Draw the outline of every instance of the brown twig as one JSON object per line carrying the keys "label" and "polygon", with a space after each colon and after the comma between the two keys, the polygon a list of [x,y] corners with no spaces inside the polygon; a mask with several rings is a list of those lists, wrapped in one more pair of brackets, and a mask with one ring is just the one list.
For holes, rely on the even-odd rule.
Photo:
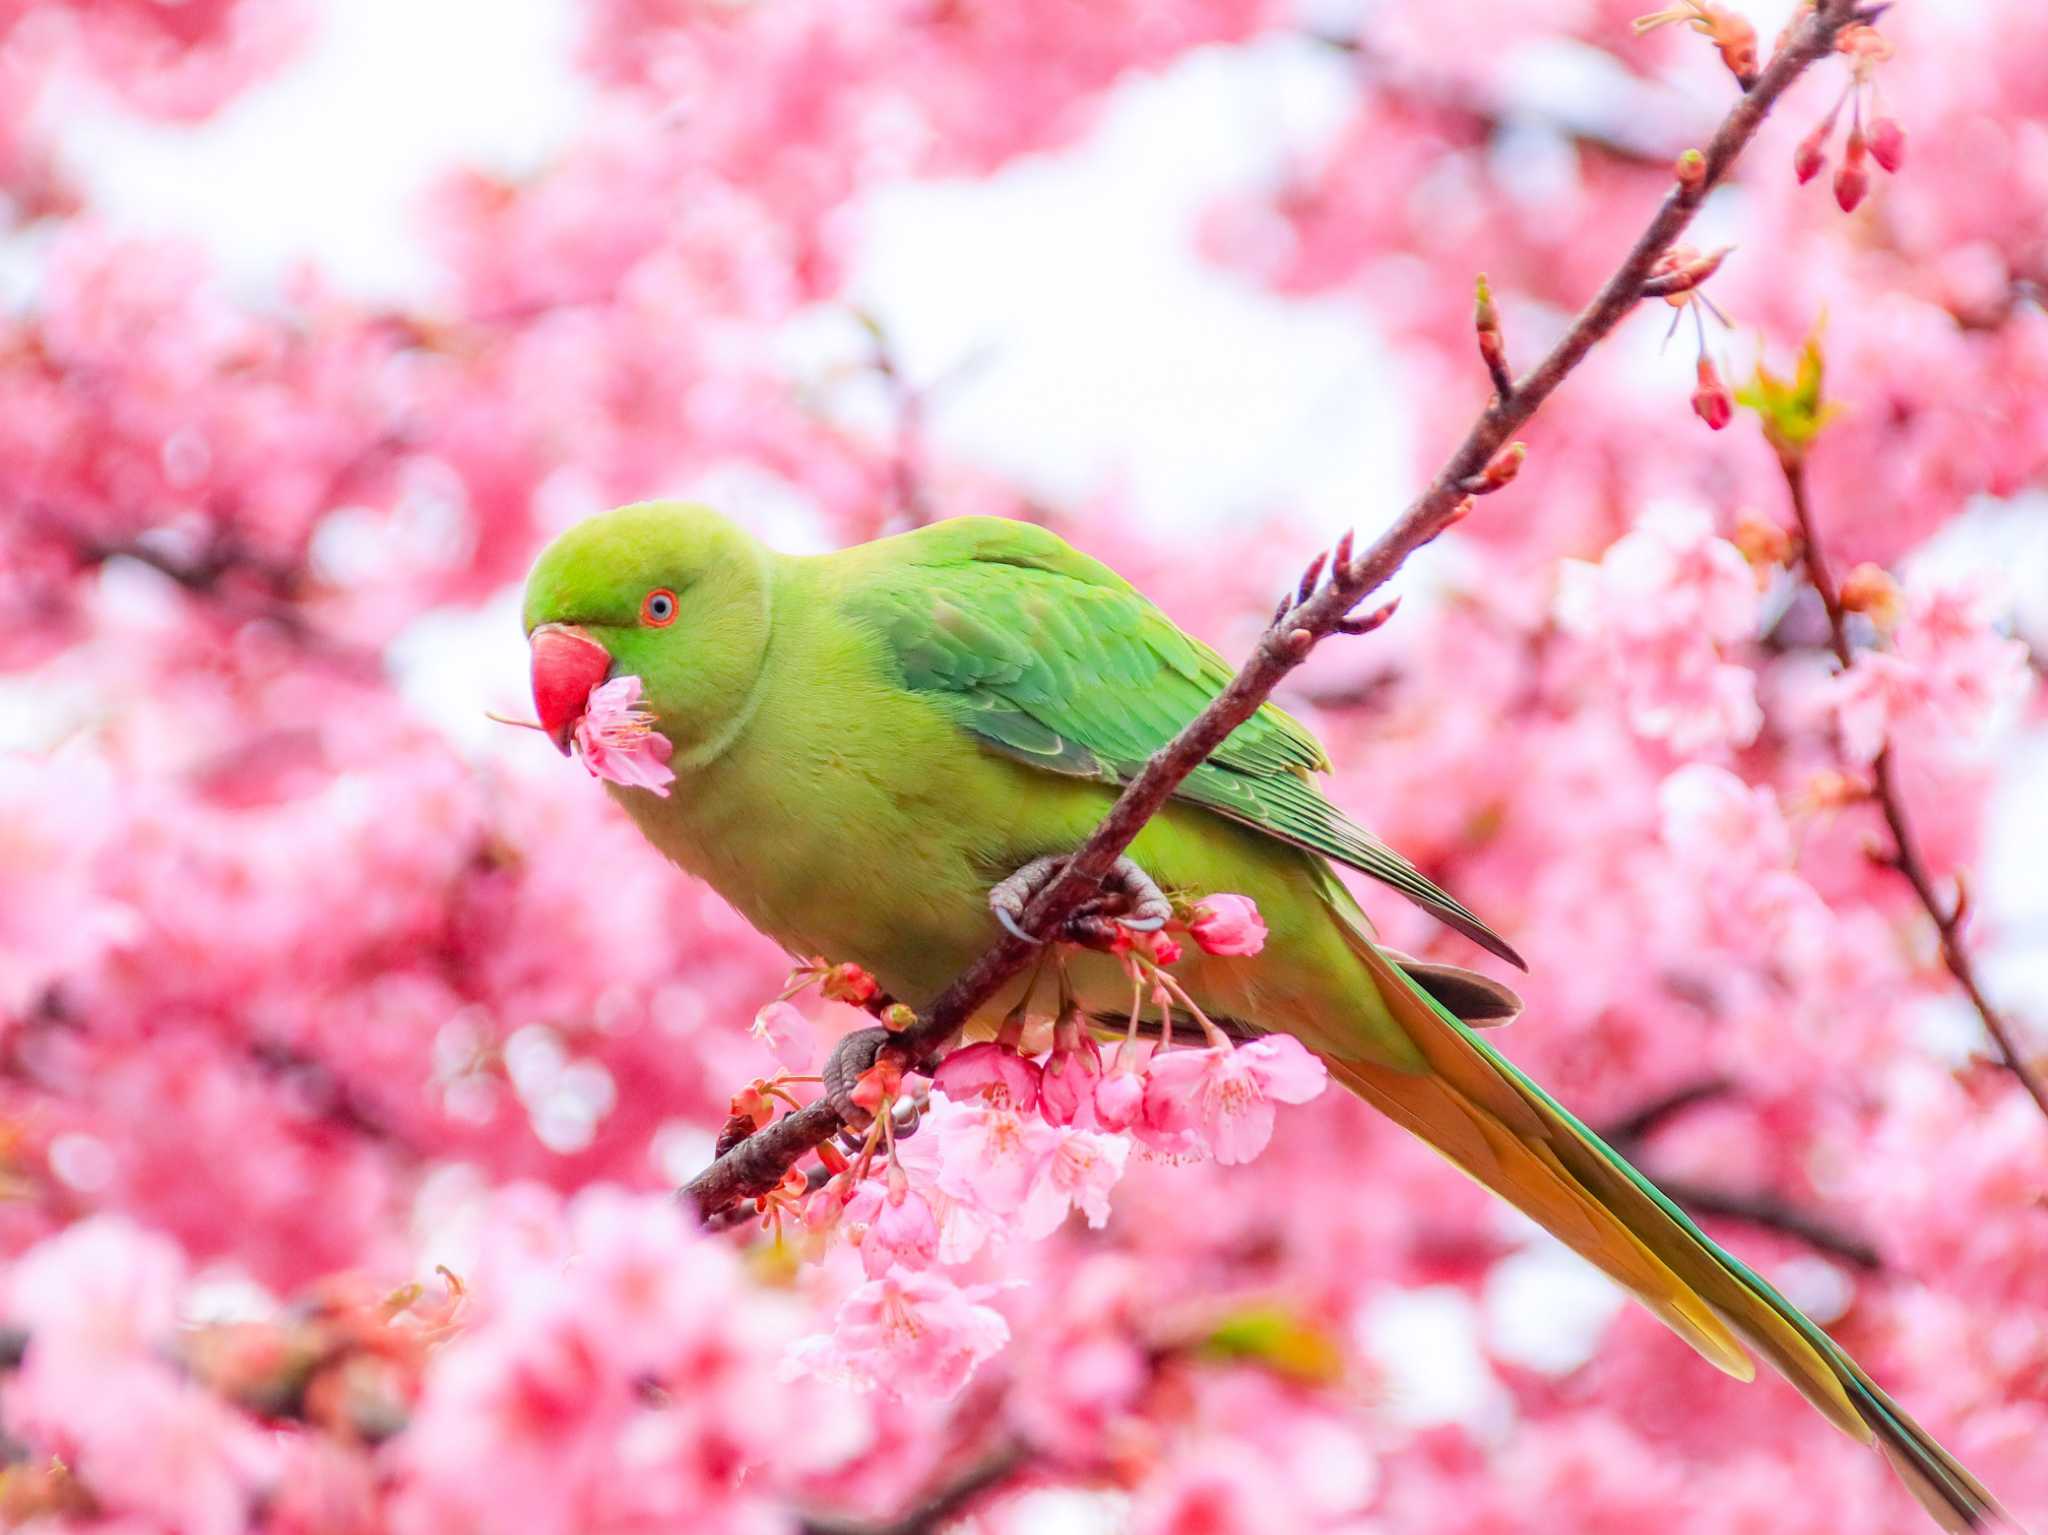
{"label": "brown twig", "polygon": [[[1872,792],[1890,834],[1893,849],[1883,860],[1905,879],[1936,927],[1943,963],[1967,996],[1996,1047],[2003,1063],[2017,1078],[2044,1115],[2048,1115],[2048,1088],[2028,1063],[2004,1018],[1986,997],[1960,933],[1967,908],[1959,885],[1955,898],[1945,901],[1936,889],[1912,831],[1900,788],[1891,743],[1885,742],[1872,763]],[[1853,663],[1854,655],[1841,596],[1832,578],[1811,510],[1803,462],[1797,456],[1779,455],[1801,539],[1804,569],[1826,612],[1833,652],[1845,672]]]}
{"label": "brown twig", "polygon": [[1021,1444],[1011,1443],[1001,1446],[900,1516],[882,1523],[870,1523],[819,1516],[804,1517],[799,1527],[803,1535],[930,1535],[947,1524],[968,1514],[981,1498],[1013,1479],[1029,1463],[1029,1451]]}
{"label": "brown twig", "polygon": [[[1836,34],[1863,15],[1856,4],[1822,0],[1723,120],[1706,147],[1704,173],[1674,185],[1620,264],[1552,348],[1508,393],[1495,394],[1424,491],[1370,548],[1352,558],[1349,535],[1339,542],[1323,585],[1307,584],[1299,600],[1279,615],[1226,688],[1134,777],[1086,843],[1029,905],[1020,924],[1030,935],[1051,935],[1095,892],[1113,864],[1186,776],[1258,709],[1322,638],[1371,626],[1378,613],[1354,620],[1351,613],[1394,574],[1409,555],[1438,536],[1471,508],[1467,486],[1488,478],[1514,431],[1528,421],[1593,347],[1634,308],[1658,260],[1687,228],[1707,194],[1723,179],[1772,107],[1806,68],[1831,52]],[[680,1191],[705,1217],[774,1188],[791,1165],[842,1127],[837,1112],[822,1101],[775,1122],[721,1157]],[[891,1043],[907,1065],[925,1063],[1039,953],[1034,943],[1006,933],[931,1003],[918,1024]]]}
{"label": "brown twig", "polygon": [[1713,1077],[1687,1084],[1642,1105],[1622,1119],[1601,1127],[1597,1132],[1601,1139],[1618,1148],[1640,1142],[1685,1111],[1700,1104],[1725,1098],[1735,1090],[1735,1083],[1728,1078]]}
{"label": "brown twig", "polygon": [[1694,1217],[1722,1218],[1790,1236],[1822,1252],[1837,1256],[1861,1269],[1874,1272],[1884,1267],[1881,1255],[1871,1243],[1769,1193],[1743,1194],[1659,1173],[1655,1183],[1670,1198]]}
{"label": "brown twig", "polygon": [[[1746,1194],[1661,1173],[1653,1180],[1663,1192],[1694,1216],[1729,1219],[1796,1238],[1821,1251],[1834,1255],[1871,1272],[1883,1267],[1881,1255],[1870,1242],[1768,1192]],[[1737,1086],[1730,1079],[1714,1077],[1687,1084],[1643,1104],[1623,1118],[1598,1129],[1596,1134],[1632,1163],[1643,1164],[1642,1142],[1687,1109],[1728,1096]]]}

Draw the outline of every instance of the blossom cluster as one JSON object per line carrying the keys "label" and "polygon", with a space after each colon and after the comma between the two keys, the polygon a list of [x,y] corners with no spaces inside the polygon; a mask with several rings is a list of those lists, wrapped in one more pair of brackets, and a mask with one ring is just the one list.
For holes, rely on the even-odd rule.
{"label": "blossom cluster", "polygon": [[[1047,1498],[1103,1500],[1140,1535],[1270,1530],[1923,1529],[1885,1470],[1779,1386],[1717,1380],[1649,1319],[1585,1295],[1556,1253],[1279,1036],[1221,1041],[1179,1015],[1170,1048],[1059,1017],[956,1052],[937,1077],[875,1084],[876,1131],[722,1230],[694,1230],[666,1192],[707,1165],[736,1105],[771,1120],[872,996],[836,965],[767,1009],[787,959],[647,846],[595,784],[526,732],[481,751],[414,688],[425,637],[454,625],[517,658],[502,596],[564,521],[608,503],[718,483],[735,515],[845,544],[953,511],[1034,516],[1113,565],[1224,654],[1241,654],[1313,539],[1300,508],[1258,501],[1199,536],[1134,515],[1114,485],[1074,500],[1018,485],[934,428],[911,466],[897,418],[841,408],[790,330],[854,314],[870,197],[909,178],[1030,179],[1149,74],[1312,62],[1328,118],[1246,168],[1194,231],[1203,256],[1277,309],[1356,310],[1384,334],[1419,475],[1487,402],[1469,279],[1483,265],[1501,359],[1524,368],[1606,277],[1774,41],[1721,3],[1636,35],[1640,4],[1380,6],[1356,38],[1261,0],[713,5],[599,0],[580,9],[587,118],[528,176],[453,167],[426,209],[435,302],[370,300],[310,268],[252,293],[211,252],[126,229],[71,186],[66,91],[90,88],[168,120],[206,117],[309,45],[308,9],[244,0],[0,7],[0,688],[12,750],[0,758],[0,1517],[41,1529],[113,1532],[706,1529],[755,1535],[894,1517],[972,1482],[984,1526],[1043,1529]],[[1417,561],[1399,621],[1319,653],[1284,696],[1338,763],[1325,789],[1532,958],[1506,1051],[1808,1309],[2031,1525],[2048,1518],[2048,1127],[1954,988],[1930,914],[1888,860],[1887,782],[1968,951],[1996,958],[2028,936],[1975,881],[1994,807],[2024,798],[2044,641],[2024,531],[2047,475],[2048,11],[2020,0],[1955,7],[1905,0],[1800,81],[1702,212],[1695,302],[1630,316],[1529,424],[1516,479]],[[623,792],[681,793],[633,678],[603,688],[574,745]],[[1170,994],[1177,944],[1266,964],[1257,912],[1215,891],[1128,960]],[[1429,961],[1485,962],[1403,902],[1359,888],[1387,943]],[[2040,1014],[1986,966],[2023,1053],[2048,1052]],[[1562,60],[1588,67],[1613,115],[1554,88]],[[1700,347],[1658,348],[1674,310]]]}

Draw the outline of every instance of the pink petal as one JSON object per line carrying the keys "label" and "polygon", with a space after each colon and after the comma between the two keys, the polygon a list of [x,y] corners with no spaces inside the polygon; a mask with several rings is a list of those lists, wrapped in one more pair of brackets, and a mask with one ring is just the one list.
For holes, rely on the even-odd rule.
{"label": "pink petal", "polygon": [[815,1035],[808,1019],[788,1001],[775,1001],[764,1006],[757,1013],[749,1031],[785,1070],[798,1073],[806,1071],[815,1053]]}
{"label": "pink petal", "polygon": [[1205,898],[1196,908],[1188,929],[1196,944],[1209,954],[1223,956],[1248,956],[1258,954],[1265,944],[1268,929],[1254,901],[1244,895],[1225,893]]}
{"label": "pink petal", "polygon": [[1264,1096],[1283,1103],[1302,1103],[1318,1097],[1327,1085],[1328,1076],[1325,1064],[1290,1035],[1270,1034],[1238,1047],[1238,1055],[1257,1081]]}
{"label": "pink petal", "polygon": [[962,1103],[981,1098],[998,1107],[1010,1107],[1027,1113],[1038,1105],[1041,1068],[1008,1046],[987,1042],[960,1047],[947,1056],[934,1073],[933,1084],[941,1093]]}

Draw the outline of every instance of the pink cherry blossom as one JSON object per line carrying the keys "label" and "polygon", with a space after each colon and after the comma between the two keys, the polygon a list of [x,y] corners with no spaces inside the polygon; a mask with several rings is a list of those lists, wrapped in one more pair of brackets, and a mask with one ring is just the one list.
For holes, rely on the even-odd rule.
{"label": "pink cherry blossom", "polygon": [[1041,1085],[1042,1067],[1019,1054],[1014,1047],[990,1041],[955,1048],[940,1064],[932,1079],[937,1090],[962,1104],[978,1098],[995,1108],[1007,1108],[1027,1113],[1037,1107]]}
{"label": "pink cherry blossom", "polygon": [[575,745],[591,775],[623,786],[645,788],[664,798],[675,776],[667,764],[672,749],[666,737],[655,729],[655,715],[639,706],[643,685],[639,676],[623,675],[604,683],[591,694],[587,707],[575,727]]}
{"label": "pink cherry blossom", "polygon": [[1561,565],[1554,613],[1563,631],[1596,647],[1608,678],[1621,689],[1633,726],[1685,753],[1718,744],[1739,746],[1754,738],[1762,719],[1755,697],[1755,674],[1725,657],[1728,648],[1754,637],[1758,608],[1755,577],[1734,545],[1713,535],[1710,521],[1692,510],[1665,507],[1609,547],[1598,564],[1566,559]]}
{"label": "pink cherry blossom", "polygon": [[1676,770],[1660,784],[1658,796],[1663,840],[1682,859],[1704,870],[1718,861],[1744,871],[1789,863],[1793,849],[1792,837],[1775,795],[1766,788],[1751,786],[1725,768],[1697,762]]}
{"label": "pink cherry blossom", "polygon": [[790,1354],[794,1366],[867,1389],[880,1389],[894,1395],[931,1394],[943,1399],[959,1393],[981,1363],[1008,1342],[1009,1330],[1001,1315],[984,1303],[984,1292],[963,1288],[939,1272],[892,1269],[855,1289],[840,1306],[829,1334],[800,1340]]}
{"label": "pink cherry blossom", "polygon": [[755,1015],[750,1031],[781,1067],[788,1071],[803,1072],[809,1068],[816,1054],[816,1030],[808,1018],[787,1001],[775,1001],[763,1006]]}
{"label": "pink cherry blossom", "polygon": [[1098,1118],[1094,1099],[1104,1071],[1100,1049],[1092,1037],[1080,1031],[1078,1024],[1056,1031],[1054,1048],[1045,1061],[1039,1080],[1039,1111],[1048,1124],[1093,1126]]}
{"label": "pink cherry blossom", "polygon": [[1145,1121],[1170,1135],[1176,1131],[1193,1132],[1216,1160],[1226,1165],[1256,1158],[1272,1137],[1276,1103],[1304,1103],[1319,1095],[1328,1082],[1323,1064],[1290,1036],[1272,1034],[1242,1045],[1162,1051],[1149,1064],[1145,1104]]}
{"label": "pink cherry blossom", "polygon": [[937,1187],[946,1194],[970,1202],[991,1215],[1011,1216],[1022,1206],[1052,1145],[1056,1133],[1037,1116],[989,1103],[959,1105],[931,1125],[942,1160],[936,1178]]}
{"label": "pink cherry blossom", "polygon": [[1980,737],[1997,714],[2024,695],[2031,683],[2024,644],[1999,634],[1991,624],[1996,609],[1979,593],[1952,588],[1908,589],[1905,613],[1895,629],[1889,649],[1859,652],[1852,666],[1838,679],[1833,699],[1845,750],[1854,761],[1869,762],[1895,734],[1918,738],[1930,732],[1962,744]]}
{"label": "pink cherry blossom", "polygon": [[930,1204],[923,1194],[910,1186],[900,1170],[893,1170],[886,1178],[866,1180],[845,1204],[844,1219],[852,1230],[868,1277],[877,1279],[894,1267],[913,1269],[928,1267],[939,1254],[940,1230]]}
{"label": "pink cherry blossom", "polygon": [[1190,935],[1205,953],[1224,956],[1251,956],[1260,952],[1266,942],[1267,928],[1255,903],[1248,897],[1232,894],[1207,896],[1197,905],[1188,927]]}
{"label": "pink cherry blossom", "polygon": [[1109,1193],[1120,1179],[1131,1144],[1123,1137],[1070,1128],[1057,1131],[1053,1142],[1017,1215],[1017,1230],[1028,1239],[1045,1238],[1066,1220],[1070,1210],[1080,1210],[1091,1228],[1102,1228],[1110,1214]]}
{"label": "pink cherry blossom", "polygon": [[1097,1082],[1094,1095],[1096,1122],[1103,1130],[1114,1132],[1131,1129],[1142,1116],[1146,1080],[1137,1071],[1126,1067],[1119,1052],[1118,1058]]}
{"label": "pink cherry blossom", "polygon": [[[927,1108],[923,1130],[916,1138],[898,1143],[897,1158],[930,1209],[938,1231],[937,1259],[944,1265],[962,1265],[977,1256],[998,1232],[1006,1229],[1012,1212],[992,1212],[970,1193],[957,1195],[946,1191],[939,1179],[948,1156],[936,1127],[957,1111],[948,1100],[938,1099]],[[957,1182],[956,1186],[969,1187],[971,1183]]]}

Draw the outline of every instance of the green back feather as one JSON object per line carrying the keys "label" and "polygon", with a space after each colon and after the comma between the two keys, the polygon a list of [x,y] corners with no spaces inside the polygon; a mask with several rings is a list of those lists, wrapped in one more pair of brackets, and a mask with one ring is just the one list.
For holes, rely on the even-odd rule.
{"label": "green back feather", "polygon": [[[1041,527],[997,519],[961,518],[876,544],[878,567],[845,599],[849,612],[881,636],[907,687],[940,699],[963,727],[990,748],[1037,767],[1115,785],[1127,781],[1228,684],[1232,672],[1216,653],[1185,634],[1130,584]],[[1380,879],[1499,957],[1523,963],[1506,942],[1393,849],[1347,818],[1315,790],[1308,775],[1329,768],[1321,746],[1298,721],[1269,704],[1238,728],[1179,788],[1177,797]]]}

